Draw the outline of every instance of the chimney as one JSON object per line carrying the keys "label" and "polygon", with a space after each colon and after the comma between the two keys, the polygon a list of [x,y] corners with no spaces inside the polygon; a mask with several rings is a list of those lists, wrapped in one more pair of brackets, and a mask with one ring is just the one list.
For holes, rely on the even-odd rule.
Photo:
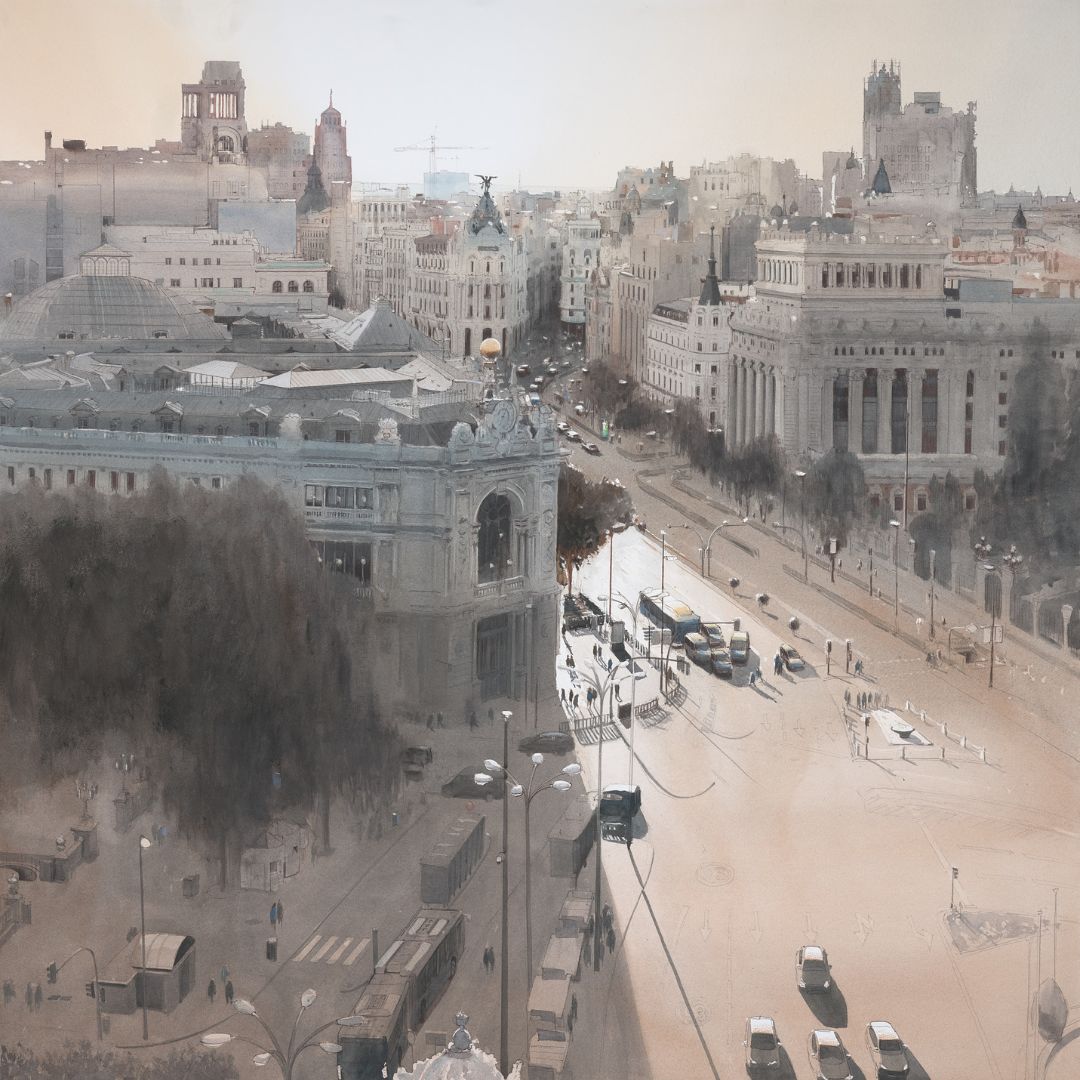
{"label": "chimney", "polygon": [[51,149],[52,139],[52,133],[49,129],[44,132],[45,148],[47,150]]}

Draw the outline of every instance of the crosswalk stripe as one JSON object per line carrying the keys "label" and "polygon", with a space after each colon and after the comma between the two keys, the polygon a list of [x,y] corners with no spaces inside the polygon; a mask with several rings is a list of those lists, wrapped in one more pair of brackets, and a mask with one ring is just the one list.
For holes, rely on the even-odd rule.
{"label": "crosswalk stripe", "polygon": [[365,938],[356,946],[345,960],[344,962],[344,966],[351,966],[356,960],[360,954],[369,944],[369,939]]}
{"label": "crosswalk stripe", "polygon": [[317,934],[312,937],[312,938],[297,955],[294,959],[294,962],[298,962],[302,961],[321,939],[321,935]]}
{"label": "crosswalk stripe", "polygon": [[325,940],[324,944],[320,948],[317,953],[310,957],[309,962],[316,962],[322,959],[338,939],[335,935]]}
{"label": "crosswalk stripe", "polygon": [[348,936],[327,960],[327,964],[333,964],[337,962],[353,940],[354,939]]}

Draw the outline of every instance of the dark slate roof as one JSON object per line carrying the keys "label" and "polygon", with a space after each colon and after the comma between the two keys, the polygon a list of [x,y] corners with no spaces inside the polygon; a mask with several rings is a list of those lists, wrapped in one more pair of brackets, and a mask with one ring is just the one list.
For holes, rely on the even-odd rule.
{"label": "dark slate roof", "polygon": [[321,171],[314,160],[308,170],[307,184],[305,190],[297,204],[297,214],[303,214],[319,212],[327,208],[330,204],[330,199],[323,185]]}
{"label": "dark slate roof", "polygon": [[716,274],[715,237],[715,227],[710,227],[710,250],[708,262],[708,273],[704,279],[699,301],[701,305],[718,306],[721,302],[718,280]]}
{"label": "dark slate roof", "polygon": [[1026,230],[1028,226],[1026,218],[1021,205],[1018,204],[1016,213],[1013,218],[1012,223],[1012,228]]}
{"label": "dark slate roof", "polygon": [[891,186],[883,158],[879,160],[879,165],[873,181],[871,190],[875,195],[891,194]]}

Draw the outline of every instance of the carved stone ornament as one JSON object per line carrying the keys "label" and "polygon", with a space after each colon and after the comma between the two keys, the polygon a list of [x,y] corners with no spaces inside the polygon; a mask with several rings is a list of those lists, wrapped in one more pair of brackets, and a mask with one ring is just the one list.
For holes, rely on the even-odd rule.
{"label": "carved stone ornament", "polygon": [[395,443],[400,441],[397,421],[391,418],[383,418],[378,421],[378,430],[374,440],[378,443]]}

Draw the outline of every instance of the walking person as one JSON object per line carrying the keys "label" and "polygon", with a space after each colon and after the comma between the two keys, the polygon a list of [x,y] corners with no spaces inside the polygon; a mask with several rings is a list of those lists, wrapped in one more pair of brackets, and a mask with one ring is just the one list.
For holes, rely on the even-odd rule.
{"label": "walking person", "polygon": [[231,980],[225,981],[225,999],[226,1003],[231,1005],[234,1000],[234,987]]}
{"label": "walking person", "polygon": [[26,986],[25,995],[26,1008],[32,1010],[34,997],[33,990],[33,983],[28,982]]}
{"label": "walking person", "polygon": [[427,719],[426,724],[428,730],[434,730],[435,723],[434,714],[429,712]]}
{"label": "walking person", "polygon": [[470,730],[476,730],[478,727],[478,721],[475,709],[470,709],[469,722]]}
{"label": "walking person", "polygon": [[3,986],[3,994],[5,1006],[16,998],[16,994],[13,981],[10,979],[5,979]]}
{"label": "walking person", "polygon": [[277,918],[279,927],[283,928],[284,920],[284,906],[283,902],[279,900],[277,903]]}
{"label": "walking person", "polygon": [[602,921],[605,932],[610,930],[613,925],[613,914],[609,904],[605,904],[602,910]]}
{"label": "walking person", "polygon": [[276,929],[278,914],[278,906],[276,900],[272,905],[270,911],[270,916],[269,916],[272,929]]}
{"label": "walking person", "polygon": [[444,720],[444,715],[441,710],[436,713],[436,721],[437,727],[441,729],[445,727]]}
{"label": "walking person", "polygon": [[606,944],[608,952],[613,955],[615,951],[616,937],[613,927],[608,927],[606,935]]}
{"label": "walking person", "polygon": [[571,1003],[570,1014],[573,1019],[576,1020],[578,1015],[578,1000],[575,993],[572,993],[571,998]]}
{"label": "walking person", "polygon": [[220,980],[223,985],[228,981],[230,974],[229,969],[227,965],[223,964],[220,971]]}
{"label": "walking person", "polygon": [[213,978],[211,978],[208,983],[207,992],[208,1000],[212,1006],[214,1003],[217,991],[217,987]]}
{"label": "walking person", "polygon": [[566,694],[565,687],[560,687],[560,698],[561,702],[565,703],[566,699]]}
{"label": "walking person", "polygon": [[42,989],[40,985],[35,983],[34,986],[34,1009],[37,1010],[41,1008],[44,998]]}

